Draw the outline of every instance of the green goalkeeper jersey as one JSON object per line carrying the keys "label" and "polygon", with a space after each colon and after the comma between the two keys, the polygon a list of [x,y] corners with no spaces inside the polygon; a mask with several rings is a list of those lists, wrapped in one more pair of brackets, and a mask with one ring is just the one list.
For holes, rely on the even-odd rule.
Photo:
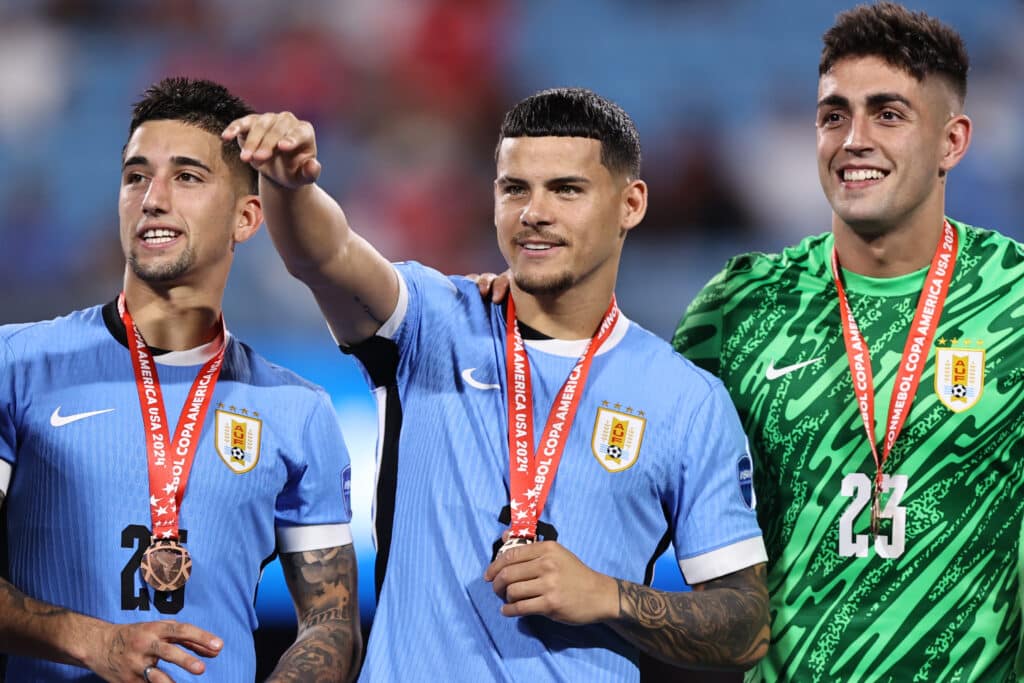
{"label": "green goalkeeper jersey", "polygon": [[[674,337],[675,348],[723,380],[741,416],[755,462],[754,477],[759,517],[769,554],[768,587],[771,595],[772,643],[765,661],[747,678],[792,681],[1012,681],[1021,628],[1018,567],[1024,493],[1024,248],[1004,235],[952,222],[961,239],[954,274],[909,416],[885,464],[879,531],[871,534],[871,501],[876,466],[854,395],[830,258],[834,243],[831,234],[811,237],[777,255],[751,254],[734,257],[691,304]],[[928,269],[886,280],[843,273],[851,309],[867,343],[874,372],[876,440],[879,454],[896,372]]]}

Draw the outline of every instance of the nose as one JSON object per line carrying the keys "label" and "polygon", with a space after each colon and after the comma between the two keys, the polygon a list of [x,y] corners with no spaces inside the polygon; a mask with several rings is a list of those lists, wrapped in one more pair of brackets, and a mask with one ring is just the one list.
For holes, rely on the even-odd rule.
{"label": "nose", "polygon": [[844,150],[852,154],[858,154],[870,151],[873,147],[873,143],[870,136],[870,123],[867,117],[863,115],[856,115],[850,118],[850,123],[846,138],[843,143]]}
{"label": "nose", "polygon": [[551,214],[550,205],[545,192],[536,192],[531,196],[529,201],[523,208],[520,217],[521,223],[526,226],[536,228],[548,226],[553,223],[553,217]]}
{"label": "nose", "polygon": [[150,181],[143,198],[142,209],[145,214],[150,216],[163,214],[168,212],[169,208],[169,194],[166,181],[154,176]]}

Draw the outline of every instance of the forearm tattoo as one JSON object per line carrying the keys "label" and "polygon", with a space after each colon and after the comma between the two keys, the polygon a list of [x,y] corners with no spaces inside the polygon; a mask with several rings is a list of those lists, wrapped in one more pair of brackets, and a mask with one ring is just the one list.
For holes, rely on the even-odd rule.
{"label": "forearm tattoo", "polygon": [[[56,651],[48,644],[48,638],[64,626],[63,620],[72,612],[64,608],[41,602],[30,597],[5,580],[0,579],[0,651],[28,656],[45,656],[53,659]],[[60,661],[70,662],[72,661],[61,655]]]}
{"label": "forearm tattoo", "polygon": [[768,597],[765,585],[765,564],[755,566],[694,587],[693,592],[664,592],[618,578],[620,615],[613,628],[646,653],[673,664],[692,664],[728,668],[748,668],[765,655],[769,641],[768,612]]}
{"label": "forearm tattoo", "polygon": [[281,562],[287,582],[299,612],[298,632],[296,641],[282,657],[269,681],[331,682],[348,680],[355,669],[361,645],[356,604],[356,563],[352,545],[340,547],[281,555]]}

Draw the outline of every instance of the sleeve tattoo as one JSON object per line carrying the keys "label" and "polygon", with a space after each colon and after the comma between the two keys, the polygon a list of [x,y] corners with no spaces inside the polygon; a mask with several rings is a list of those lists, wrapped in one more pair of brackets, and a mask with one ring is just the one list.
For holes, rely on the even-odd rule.
{"label": "sleeve tattoo", "polygon": [[286,582],[294,600],[299,620],[296,642],[284,653],[268,682],[303,681],[331,683],[351,680],[356,673],[362,647],[356,588],[356,561],[352,544],[326,549],[284,554],[280,558]]}
{"label": "sleeve tattoo", "polygon": [[763,563],[693,587],[692,592],[667,592],[619,579],[619,619],[612,623],[613,628],[629,641],[650,655],[676,665],[694,664],[720,668],[751,668],[767,651],[769,640],[768,592],[765,583],[766,568]]}

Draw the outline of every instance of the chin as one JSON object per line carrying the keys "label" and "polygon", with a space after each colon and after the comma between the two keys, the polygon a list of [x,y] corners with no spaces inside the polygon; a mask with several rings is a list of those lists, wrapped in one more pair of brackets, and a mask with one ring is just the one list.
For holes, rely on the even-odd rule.
{"label": "chin", "polygon": [[557,274],[542,276],[530,276],[517,272],[513,276],[515,283],[519,289],[528,294],[536,296],[547,296],[560,294],[571,288],[575,282],[571,273],[566,272]]}
{"label": "chin", "polygon": [[132,271],[139,280],[151,284],[166,284],[177,280],[185,275],[191,269],[192,263],[190,254],[186,253],[180,258],[171,262],[141,264],[137,259],[130,257],[128,261]]}

